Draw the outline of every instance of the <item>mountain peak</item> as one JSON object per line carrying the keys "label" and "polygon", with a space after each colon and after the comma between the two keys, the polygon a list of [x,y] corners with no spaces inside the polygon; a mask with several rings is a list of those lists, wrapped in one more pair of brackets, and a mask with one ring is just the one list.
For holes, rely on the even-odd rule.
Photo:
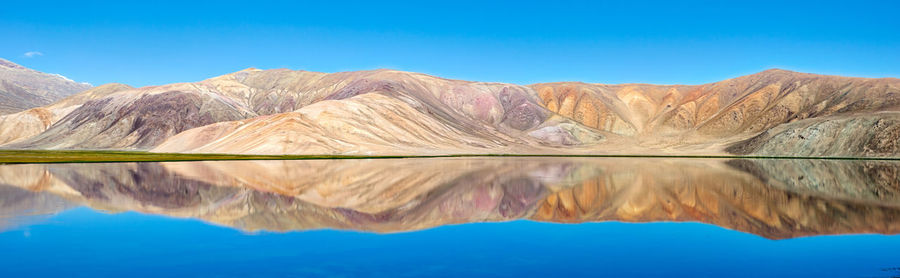
{"label": "mountain peak", "polygon": [[778,68],[772,68],[753,74],[750,75],[752,76],[787,76],[808,75],[815,75],[815,74],[799,72],[795,71]]}
{"label": "mountain peak", "polygon": [[735,80],[762,80],[765,82],[773,82],[777,80],[812,77],[821,75],[808,73],[799,72],[778,68],[771,68],[755,73],[741,76],[730,79],[724,82]]}
{"label": "mountain peak", "polygon": [[21,66],[8,60],[0,58],[0,79],[5,85],[0,88],[0,115],[5,114],[12,113],[49,104],[66,97],[93,87],[90,84],[75,82],[61,75],[41,72]]}
{"label": "mountain peak", "polygon": [[127,89],[131,89],[135,88],[131,86],[126,84],[113,82],[114,83],[108,83],[97,86],[92,89],[111,88],[118,88]]}
{"label": "mountain peak", "polygon": [[786,73],[797,73],[797,72],[779,68],[770,68],[760,72],[760,74],[764,74],[769,73],[767,74]]}

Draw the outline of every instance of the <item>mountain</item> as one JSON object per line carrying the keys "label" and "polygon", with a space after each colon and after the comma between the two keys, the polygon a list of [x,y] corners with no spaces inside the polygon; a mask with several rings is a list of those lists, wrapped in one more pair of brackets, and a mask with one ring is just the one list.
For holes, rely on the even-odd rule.
{"label": "mountain", "polygon": [[[70,149],[148,149],[159,146],[156,150],[190,152],[185,146],[201,147],[226,136],[233,141],[221,149],[204,148],[214,152],[255,153],[406,153],[429,149],[435,151],[484,152],[495,147],[502,147],[511,151],[529,150],[540,145],[573,145],[603,140],[603,133],[591,130],[573,121],[555,115],[539,105],[530,89],[516,85],[449,80],[420,74],[386,70],[326,74],[301,71],[250,69],[194,83],[183,83],[121,91],[104,98],[90,100],[68,114],[41,134],[6,146],[15,148]],[[201,129],[174,136],[191,128]]]}
{"label": "mountain", "polygon": [[93,86],[85,83],[79,83],[68,79],[60,75],[44,73],[29,69],[4,59],[0,58],[0,115],[22,111],[31,108],[43,106],[54,102],[68,96],[88,89]]}
{"label": "mountain", "polygon": [[133,88],[123,84],[111,83],[92,88],[78,94],[70,96],[57,102],[47,106],[29,109],[24,111],[5,115],[0,115],[0,144],[13,143],[17,141],[35,136],[45,131],[53,124],[59,121],[61,118],[91,99],[103,98],[113,93]]}
{"label": "mountain", "polygon": [[[338,76],[338,85],[328,85],[332,89],[301,94],[312,98],[311,104],[301,103],[296,111],[206,126],[184,132],[170,138],[153,150],[168,152],[292,153],[352,153],[375,154],[529,152],[546,145],[571,145],[601,141],[604,136],[602,132],[595,132],[570,120],[556,116],[539,105],[528,88],[508,84],[471,82],[445,79],[419,74],[386,70],[333,74]],[[261,75],[268,72],[253,72]]]}
{"label": "mountain", "polygon": [[[775,69],[705,85],[685,86],[680,85],[668,86],[638,84],[610,85],[565,82],[531,85],[539,93],[546,108],[591,127],[630,137],[639,144],[661,148],[714,144],[728,147],[733,153],[746,154],[786,155],[795,152],[810,155],[836,155],[825,146],[833,143],[813,138],[805,141],[800,149],[786,149],[776,152],[767,152],[740,146],[754,143],[742,140],[781,125],[809,119],[807,123],[826,121],[855,121],[861,117],[895,119],[900,111],[900,79],[890,78],[874,79],[819,75]],[[885,137],[899,138],[895,131],[877,129],[866,135],[856,134],[852,140],[861,144],[876,144]],[[851,150],[855,154],[883,156],[900,154],[900,146],[884,146],[870,152]],[[890,120],[882,122],[882,128],[897,128],[896,123]],[[865,129],[871,126],[861,126],[856,129]]]}
{"label": "mountain", "polygon": [[249,69],[197,82],[137,88],[119,88],[113,93],[80,98],[70,111],[59,112],[58,119],[39,133],[3,134],[21,120],[0,121],[0,143],[5,148],[68,149],[131,149],[167,152],[266,154],[372,154],[532,153],[577,154],[709,154],[841,156],[897,156],[900,152],[900,78],[859,78],[810,74],[775,69],[714,83],[700,85],[598,84],[564,82],[521,85],[453,80],[416,73],[389,70],[325,73],[303,71]]}

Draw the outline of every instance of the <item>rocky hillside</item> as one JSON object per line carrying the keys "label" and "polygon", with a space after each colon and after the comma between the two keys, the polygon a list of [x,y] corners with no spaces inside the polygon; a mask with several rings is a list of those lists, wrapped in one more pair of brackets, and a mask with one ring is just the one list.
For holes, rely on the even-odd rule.
{"label": "rocky hillside", "polygon": [[53,104],[47,106],[29,109],[24,111],[5,115],[0,115],[0,144],[7,144],[12,143],[35,136],[43,132],[63,117],[89,100],[103,98],[113,93],[124,90],[131,89],[128,85],[112,83],[92,88],[78,94],[68,97]]}
{"label": "rocky hillside", "polygon": [[748,154],[774,156],[790,153],[799,156],[816,156],[822,154],[849,157],[860,156],[873,157],[887,157],[900,155],[900,112],[881,112],[868,114],[837,117],[828,117],[809,119],[783,124],[767,130],[752,138],[735,143],[725,150],[737,154]]}
{"label": "rocky hillside", "polygon": [[31,108],[47,105],[68,96],[92,88],[89,84],[76,82],[59,75],[44,73],[29,69],[4,59],[0,58],[0,115],[18,112]]}

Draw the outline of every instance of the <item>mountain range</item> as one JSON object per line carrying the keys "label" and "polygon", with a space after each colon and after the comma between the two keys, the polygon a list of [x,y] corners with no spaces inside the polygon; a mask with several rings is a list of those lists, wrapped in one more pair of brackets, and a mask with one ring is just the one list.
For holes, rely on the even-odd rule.
{"label": "mountain range", "polygon": [[[893,157],[900,153],[900,78],[859,78],[811,74],[775,69],[713,83],[699,85],[599,84],[564,82],[523,85],[445,79],[424,74],[391,70],[326,73],[281,69],[261,70],[252,68],[196,82],[134,88],[119,83],[90,88],[50,104],[0,116],[0,149],[112,149],[191,153],[408,155],[429,154],[627,154],[811,156],[842,156]],[[4,61],[4,67],[40,76],[47,75]],[[43,84],[55,79],[32,79],[32,87],[57,88]],[[26,98],[4,92],[2,97],[7,98]],[[66,95],[68,91],[58,89],[56,95]],[[8,84],[7,75],[0,75]]]}

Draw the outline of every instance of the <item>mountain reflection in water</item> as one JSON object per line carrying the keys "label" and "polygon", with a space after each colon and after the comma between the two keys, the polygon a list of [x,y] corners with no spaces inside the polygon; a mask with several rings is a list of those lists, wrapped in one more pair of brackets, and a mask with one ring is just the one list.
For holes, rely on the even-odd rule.
{"label": "mountain reflection in water", "polygon": [[900,230],[900,163],[891,161],[720,159],[555,158],[446,158],[350,160],[225,161],[0,165],[0,222],[0,230],[13,226],[30,216],[51,214],[80,205],[103,211],[134,211],[184,218],[193,218],[246,231],[289,231],[319,229],[345,229],[385,233],[417,230],[450,224],[505,221],[521,219],[568,223],[607,221],[641,222],[664,221],[696,221],[776,239],[815,235],[869,233],[897,234]]}

